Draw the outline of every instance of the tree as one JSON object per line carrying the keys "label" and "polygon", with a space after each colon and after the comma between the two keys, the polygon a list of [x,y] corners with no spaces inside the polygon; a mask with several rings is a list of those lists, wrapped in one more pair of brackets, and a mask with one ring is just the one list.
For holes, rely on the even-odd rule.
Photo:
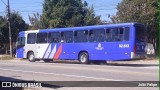
{"label": "tree", "polygon": [[98,24],[100,20],[100,16],[95,16],[93,9],[93,6],[90,10],[88,7],[88,5],[86,1],[83,3],[82,4],[82,0],[44,0],[43,8],[43,12],[41,20],[42,20],[42,28],[46,28],[63,27],[69,27],[76,26],[91,25]]}
{"label": "tree", "polygon": [[100,16],[95,16],[94,12],[94,8],[92,4],[92,7],[87,9],[86,11],[88,11],[84,14],[86,14],[84,17],[84,25],[89,25],[100,24],[101,23],[100,18]]}
{"label": "tree", "polygon": [[33,13],[33,17],[31,16],[29,16],[29,20],[31,24],[31,28],[29,28],[33,30],[34,28],[34,30],[42,28],[41,19],[41,15],[38,13]]}
{"label": "tree", "polygon": [[[14,12],[10,14],[11,28],[12,42],[16,42],[17,37],[19,32],[27,29],[28,27],[28,26],[22,18],[20,14],[18,12]],[[7,45],[9,42],[9,35],[8,22],[7,18],[4,16],[0,16],[0,43],[6,46],[7,46]]]}
{"label": "tree", "polygon": [[157,52],[158,50],[158,46],[157,48],[158,40],[158,32],[157,34],[158,26],[158,0],[122,0],[122,2],[117,5],[117,9],[118,11],[115,16],[112,16],[111,19],[113,23],[117,23],[121,22],[119,23],[126,22],[139,22],[145,24],[147,28],[147,32],[148,40],[150,43],[153,43],[156,50]]}
{"label": "tree", "polygon": [[0,42],[1,44],[5,42],[6,41],[7,41],[6,37],[7,37],[5,33],[6,30],[7,32],[7,21],[6,17],[2,16],[0,16]]}
{"label": "tree", "polygon": [[12,41],[14,41],[15,42],[17,38],[18,33],[21,31],[23,31],[27,29],[27,25],[28,26],[22,18],[22,17],[18,12],[14,12],[10,14],[12,15],[10,17],[11,23],[11,29],[12,37]]}

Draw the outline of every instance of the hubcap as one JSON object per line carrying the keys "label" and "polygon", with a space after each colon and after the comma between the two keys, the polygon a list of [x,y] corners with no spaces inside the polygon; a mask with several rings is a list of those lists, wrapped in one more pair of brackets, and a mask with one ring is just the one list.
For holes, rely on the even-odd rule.
{"label": "hubcap", "polygon": [[29,56],[29,60],[31,61],[34,60],[34,55],[33,54]]}
{"label": "hubcap", "polygon": [[81,62],[86,62],[87,59],[85,55],[82,55],[80,58]]}

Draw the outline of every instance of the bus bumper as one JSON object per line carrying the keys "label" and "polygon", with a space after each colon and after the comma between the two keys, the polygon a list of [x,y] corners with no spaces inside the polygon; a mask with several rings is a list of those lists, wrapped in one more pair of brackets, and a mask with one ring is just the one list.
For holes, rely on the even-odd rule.
{"label": "bus bumper", "polygon": [[136,54],[133,52],[131,52],[131,59],[145,59],[146,57],[146,55],[142,53],[143,54]]}

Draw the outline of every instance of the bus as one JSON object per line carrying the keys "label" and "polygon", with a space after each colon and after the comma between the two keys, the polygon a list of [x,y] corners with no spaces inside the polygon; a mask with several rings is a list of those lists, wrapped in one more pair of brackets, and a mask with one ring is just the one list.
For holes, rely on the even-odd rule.
{"label": "bus", "polygon": [[146,39],[145,35],[146,29],[144,25],[140,23],[133,22],[131,23],[121,23],[115,24],[99,25],[89,26],[73,27],[63,28],[45,29],[35,30],[23,31],[19,33],[16,45],[16,57],[19,58],[25,58],[29,59],[30,62],[33,62],[37,60],[43,60],[46,62],[50,60],[79,60],[80,63],[85,64],[86,64],[93,61],[110,61],[127,60],[140,59],[145,58],[145,51]]}

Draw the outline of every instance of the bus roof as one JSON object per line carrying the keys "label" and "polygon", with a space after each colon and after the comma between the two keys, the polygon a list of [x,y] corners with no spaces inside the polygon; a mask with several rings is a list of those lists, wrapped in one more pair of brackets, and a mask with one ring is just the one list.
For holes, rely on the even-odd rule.
{"label": "bus roof", "polygon": [[138,24],[144,25],[143,24],[135,22],[131,22],[133,23],[123,23],[113,24],[99,25],[87,26],[73,27],[60,28],[46,29],[32,30],[26,31],[22,31],[19,33],[31,33],[44,32],[60,31],[64,31],[75,30],[88,30],[93,29],[106,28],[117,27],[124,26],[128,26]]}

